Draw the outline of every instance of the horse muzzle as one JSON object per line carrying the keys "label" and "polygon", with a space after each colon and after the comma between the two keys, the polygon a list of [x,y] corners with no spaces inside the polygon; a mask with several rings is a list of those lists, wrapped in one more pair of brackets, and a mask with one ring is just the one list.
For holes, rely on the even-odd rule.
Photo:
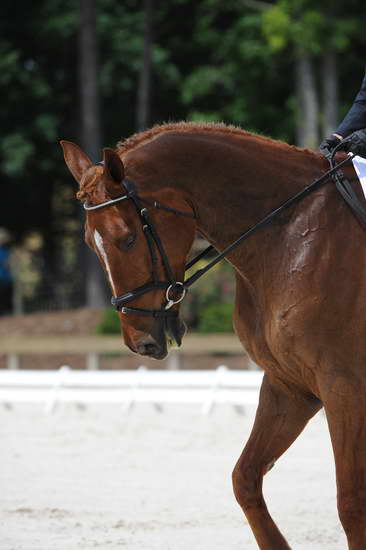
{"label": "horse muzzle", "polygon": [[181,345],[183,337],[186,331],[186,325],[178,316],[174,316],[156,320],[153,329],[141,335],[138,341],[128,343],[125,339],[126,343],[130,348],[130,349],[136,353],[159,360],[163,359],[167,356],[170,349]]}
{"label": "horse muzzle", "polygon": [[167,356],[168,352],[166,341],[162,342],[156,341],[152,336],[148,336],[139,341],[136,347],[136,351],[139,355],[146,356],[150,357],[154,359],[161,360]]}

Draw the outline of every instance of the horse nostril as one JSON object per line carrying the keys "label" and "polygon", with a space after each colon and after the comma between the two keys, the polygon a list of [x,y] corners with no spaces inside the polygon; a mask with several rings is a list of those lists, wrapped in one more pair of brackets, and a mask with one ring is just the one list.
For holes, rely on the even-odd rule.
{"label": "horse nostril", "polygon": [[149,343],[143,343],[138,345],[138,352],[143,355],[151,353],[155,351],[156,345]]}
{"label": "horse nostril", "polygon": [[145,355],[153,357],[158,357],[162,354],[162,350],[160,346],[155,342],[150,342],[152,341],[146,342],[143,341],[138,344],[137,349],[138,353],[141,355]]}

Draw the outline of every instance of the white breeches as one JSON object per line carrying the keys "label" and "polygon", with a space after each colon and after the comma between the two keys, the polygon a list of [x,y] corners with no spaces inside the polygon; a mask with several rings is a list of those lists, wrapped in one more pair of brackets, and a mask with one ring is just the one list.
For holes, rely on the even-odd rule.
{"label": "white breeches", "polygon": [[361,156],[356,156],[352,161],[357,175],[360,181],[363,191],[365,198],[366,196],[366,158],[360,157]]}

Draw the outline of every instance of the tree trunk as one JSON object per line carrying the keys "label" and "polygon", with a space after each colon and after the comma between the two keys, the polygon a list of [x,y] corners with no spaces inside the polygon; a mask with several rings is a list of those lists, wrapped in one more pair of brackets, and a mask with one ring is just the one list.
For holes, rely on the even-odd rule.
{"label": "tree trunk", "polygon": [[144,31],[144,43],[142,64],[140,70],[137,99],[136,124],[139,131],[146,129],[149,124],[150,120],[151,90],[151,75],[153,32],[153,0],[144,0],[144,14],[145,18]]}
{"label": "tree trunk", "polygon": [[297,144],[302,147],[307,147],[312,149],[316,149],[319,143],[318,122],[318,100],[314,75],[312,60],[309,53],[303,52],[298,52],[296,60],[296,76],[297,114]]}
{"label": "tree trunk", "polygon": [[[79,79],[81,118],[81,144],[83,149],[94,161],[99,160],[101,147],[101,139],[98,84],[97,80],[98,62],[97,58],[98,48],[96,30],[96,13],[95,0],[80,0],[79,54]],[[81,267],[85,274],[85,281],[86,303],[87,307],[102,308],[107,304],[105,279],[97,257],[84,245],[81,260]]]}
{"label": "tree trunk", "polygon": [[338,77],[336,53],[333,51],[329,51],[323,54],[322,63],[323,114],[322,129],[323,138],[334,132],[338,124]]}

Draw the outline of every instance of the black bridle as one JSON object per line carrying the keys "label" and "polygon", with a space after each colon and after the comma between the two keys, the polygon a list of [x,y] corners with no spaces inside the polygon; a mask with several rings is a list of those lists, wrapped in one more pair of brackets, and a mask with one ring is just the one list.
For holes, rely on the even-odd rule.
{"label": "black bridle", "polygon": [[[119,312],[126,314],[134,314],[145,315],[164,319],[177,317],[178,313],[170,308],[183,300],[189,287],[200,278],[215,265],[237,248],[241,243],[270,223],[285,210],[328,182],[331,176],[339,174],[338,170],[355,156],[351,154],[337,165],[332,164],[332,169],[293,196],[285,201],[261,220],[246,231],[207,264],[182,282],[176,281],[168,258],[161,240],[144,204],[157,208],[176,215],[196,219],[194,214],[180,211],[163,205],[155,201],[149,201],[139,196],[133,182],[126,178],[122,180],[121,184],[128,192],[117,198],[95,205],[84,204],[84,209],[88,211],[106,207],[126,199],[132,200],[136,208],[148,246],[151,259],[151,265],[152,281],[141,286],[120,296],[112,297],[111,302]],[[157,290],[166,290],[166,303],[161,310],[148,310],[130,307],[125,305],[145,294]],[[215,248],[211,244],[187,264],[184,271],[189,269]],[[167,280],[163,281],[158,280],[157,269],[158,257],[156,253],[156,248],[160,255]],[[336,189],[340,190],[338,184]]]}
{"label": "black bridle", "polygon": [[[127,193],[115,199],[92,206],[85,203],[83,208],[87,211],[94,210],[115,204],[126,199],[131,199],[134,204],[141,223],[148,247],[151,260],[151,271],[152,281],[141,286],[120,296],[112,297],[111,302],[119,312],[126,314],[137,314],[156,317],[157,318],[177,317],[177,312],[170,309],[174,304],[181,302],[185,295],[187,290],[183,282],[176,281],[175,276],[162,242],[158,233],[149,215],[148,209],[143,204],[143,203],[176,215],[195,219],[194,214],[174,209],[163,205],[156,201],[150,201],[139,196],[133,182],[126,178],[120,184],[126,189]],[[139,308],[130,307],[125,305],[137,298],[155,290],[165,290],[166,303],[163,309],[157,310],[147,310]],[[158,265],[158,256],[156,250],[159,253],[167,280],[163,281],[159,280],[157,269]]]}
{"label": "black bridle", "polygon": [[[112,297],[111,302],[117,310],[125,314],[135,314],[148,315],[157,318],[162,318],[170,316],[176,316],[177,312],[169,308],[178,303],[184,298],[186,291],[183,282],[176,281],[172,268],[159,235],[149,215],[147,208],[142,205],[142,203],[149,204],[156,208],[159,208],[174,214],[195,219],[195,215],[166,207],[156,202],[151,202],[141,198],[138,194],[133,183],[129,180],[125,178],[122,183],[127,191],[127,195],[133,202],[142,224],[142,228],[148,245],[151,261],[151,272],[153,281],[137,288],[123,295]],[[148,310],[137,308],[127,307],[126,304],[138,297],[157,289],[166,291],[166,303],[163,309],[157,310]],[[160,281],[157,272],[158,257],[156,253],[156,248],[160,255],[163,265],[167,281]]]}

